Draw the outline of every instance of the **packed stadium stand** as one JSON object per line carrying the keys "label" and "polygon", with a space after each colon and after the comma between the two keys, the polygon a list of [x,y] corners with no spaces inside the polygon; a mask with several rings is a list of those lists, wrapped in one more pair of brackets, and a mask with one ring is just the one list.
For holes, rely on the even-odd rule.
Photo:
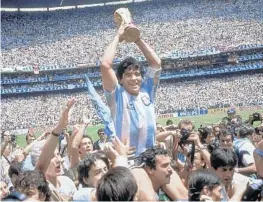
{"label": "packed stadium stand", "polygon": [[[162,0],[137,3],[133,3],[125,5],[130,9],[136,24],[140,29],[143,37],[157,52],[162,59],[163,71],[161,75],[160,87],[157,92],[156,113],[171,113],[181,110],[197,108],[211,108],[221,105],[232,103],[238,105],[263,105],[263,23],[262,0],[253,1],[253,3],[239,0],[233,1],[182,1]],[[87,95],[84,74],[88,75],[100,95],[105,100],[101,86],[99,62],[105,48],[113,37],[116,31],[113,19],[113,13],[120,5],[45,12],[2,12],[2,39],[1,43],[2,53],[1,95],[2,127],[8,129],[51,126],[55,124],[58,119],[57,115],[62,109],[69,97],[75,96],[77,100],[72,113],[71,125],[76,123],[84,114],[96,119],[96,113]],[[134,44],[123,43],[120,47],[114,62],[116,66],[125,56],[132,56],[138,59],[143,67],[147,65],[144,58]]]}

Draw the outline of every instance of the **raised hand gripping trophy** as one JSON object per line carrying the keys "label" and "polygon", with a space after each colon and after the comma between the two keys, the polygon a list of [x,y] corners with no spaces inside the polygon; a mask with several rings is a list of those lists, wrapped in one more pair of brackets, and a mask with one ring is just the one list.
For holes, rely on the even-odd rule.
{"label": "raised hand gripping trophy", "polygon": [[114,13],[114,20],[118,28],[121,26],[124,26],[124,32],[123,36],[125,41],[128,42],[136,42],[140,37],[140,33],[139,29],[135,26],[132,20],[131,14],[128,8],[118,8]]}

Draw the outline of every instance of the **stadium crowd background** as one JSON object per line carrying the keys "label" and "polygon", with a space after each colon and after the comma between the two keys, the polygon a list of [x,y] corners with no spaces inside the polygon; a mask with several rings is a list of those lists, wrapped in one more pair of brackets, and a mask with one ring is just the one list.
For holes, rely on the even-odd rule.
{"label": "stadium crowd background", "polygon": [[[156,51],[161,56],[169,53],[173,51],[184,51],[215,48],[220,49],[234,48],[240,45],[251,44],[262,44],[263,33],[261,20],[263,15],[260,0],[249,2],[239,0],[234,2],[225,3],[220,1],[198,1],[194,3],[191,1],[175,1],[163,0],[161,4],[158,1],[129,4],[129,8],[133,16],[134,21],[138,26],[142,32],[142,36]],[[35,65],[65,65],[77,63],[81,63],[96,64],[99,60],[104,49],[112,38],[116,29],[113,19],[113,13],[120,6],[107,6],[105,7],[86,8],[74,10],[65,10],[43,13],[2,13],[2,46],[3,67],[9,67]],[[116,58],[123,58],[129,54],[132,56],[140,56],[139,51],[134,44],[123,44],[120,48]]]}
{"label": "stadium crowd background", "polygon": [[[176,197],[163,192],[158,193],[160,201],[162,197],[174,200],[186,199],[197,186],[188,187],[188,177],[194,169],[204,170],[204,177],[217,180],[216,185],[224,187],[225,201],[234,195],[227,190],[234,188],[234,192],[252,200],[251,193],[256,194],[255,198],[262,198],[263,194],[262,165],[262,148],[263,114],[255,113],[243,121],[233,106],[248,108],[262,109],[263,103],[263,23],[262,0],[250,2],[241,0],[223,1],[163,0],[128,4],[135,22],[140,29],[144,40],[153,47],[161,58],[163,70],[160,79],[160,85],[157,91],[155,105],[156,115],[163,114],[175,115],[182,119],[178,125],[170,123],[166,126],[157,124],[156,147],[140,154],[143,163],[147,163],[147,159],[158,164],[158,154],[174,161],[168,164],[169,174],[163,174],[157,166],[151,172],[157,172],[156,177],[162,177],[159,185],[168,185],[166,177],[172,180],[172,172],[178,174],[177,182],[173,185],[179,193]],[[101,7],[47,12],[2,12],[2,37],[1,46],[2,50],[1,85],[1,139],[3,143],[1,149],[1,200],[10,193],[15,190],[32,197],[29,193],[28,188],[37,192],[39,201],[44,196],[46,200],[70,201],[70,199],[91,201],[93,196],[91,190],[101,193],[97,185],[101,183],[102,176],[117,174],[116,183],[121,184],[125,178],[118,176],[118,167],[114,171],[109,165],[109,158],[114,165],[128,166],[130,162],[117,162],[118,157],[123,156],[132,161],[134,156],[120,147],[126,147],[120,142],[116,144],[117,138],[112,141],[111,153],[105,146],[107,139],[102,128],[97,131],[98,140],[93,143],[92,138],[84,135],[86,126],[81,124],[84,115],[95,120],[99,119],[87,91],[87,83],[83,75],[88,76],[105,103],[105,99],[101,85],[99,62],[104,50],[116,32],[112,13],[120,6],[105,6]],[[193,123],[182,116],[207,114],[213,110],[223,112],[229,109],[220,126],[212,124],[195,130]],[[122,43],[114,61],[116,66],[125,56],[133,56],[139,60],[142,66],[146,66],[145,59],[134,44]],[[26,148],[18,148],[12,130],[25,129]],[[228,181],[206,171],[211,167],[216,171],[227,168],[231,171],[232,175]],[[126,169],[125,176],[131,175],[126,184],[139,183],[142,178],[135,179],[130,170]],[[103,168],[95,171],[98,161],[102,162]],[[44,131],[43,135],[37,137],[35,131]],[[260,121],[260,125],[253,127],[253,123]],[[66,126],[74,126],[70,132]],[[181,140],[187,135],[184,144]],[[228,163],[218,162],[217,158]],[[119,194],[119,190],[110,193]],[[244,150],[250,154],[243,155]],[[147,179],[153,180],[149,174]],[[52,134],[46,129],[52,129]],[[53,133],[57,130],[63,133]],[[194,191],[193,195],[200,192]]]}
{"label": "stadium crowd background", "polygon": [[[73,92],[67,93],[65,89],[85,86],[81,77],[70,80],[56,79],[57,74],[61,76],[82,75],[83,70],[74,70],[79,64],[93,66],[99,63],[103,50],[109,42],[116,30],[113,20],[113,13],[117,6],[98,7],[73,10],[65,10],[50,12],[15,13],[2,12],[2,50],[3,68],[7,69],[28,71],[31,73],[9,74],[1,74],[2,95],[7,95],[17,91],[21,94],[14,97],[3,96],[1,105],[2,115],[1,123],[4,128],[14,129],[52,125],[57,121],[57,114],[70,96],[75,95],[78,101],[74,107],[72,124],[76,123],[83,114],[88,114],[92,117],[96,117],[95,111],[92,107],[86,92]],[[136,24],[140,29],[143,37],[157,52],[163,58],[170,57],[183,51],[187,53],[184,57],[190,52],[202,50],[208,53],[211,48],[217,51],[233,50],[260,46],[263,42],[263,26],[261,22],[263,15],[259,1],[254,1],[252,6],[249,2],[239,1],[221,2],[199,1],[194,4],[190,1],[174,1],[164,0],[161,5],[158,1],[128,4]],[[262,104],[262,72],[262,51],[258,54],[245,56],[248,60],[243,66],[257,65],[259,69],[247,75],[238,74],[218,76],[214,75],[208,79],[204,78],[185,79],[168,81],[161,80],[161,84],[158,90],[156,105],[157,113],[165,113],[185,109],[200,107],[210,108],[226,102],[237,104]],[[177,75],[181,72],[186,72],[186,78],[192,71],[194,76],[205,68],[223,69],[222,65],[213,67],[210,63],[203,67],[199,65],[187,69],[186,65],[178,71],[172,70],[163,71],[163,75]],[[116,63],[129,54],[143,60],[134,44],[123,43],[120,48],[115,61]],[[101,86],[99,69],[97,67],[84,70],[93,77],[92,81],[95,86]],[[58,69],[74,68],[69,71],[54,71],[46,72],[42,70]],[[54,93],[34,94],[35,91],[41,92],[47,89],[50,93],[53,90],[60,90]],[[39,75],[32,74],[35,67],[41,71]],[[224,67],[227,71],[234,66],[226,63]],[[97,90],[103,98],[101,87]],[[43,82],[43,78],[47,77],[49,82]],[[18,82],[17,79],[23,79],[27,82]],[[185,59],[181,64],[188,64]]]}

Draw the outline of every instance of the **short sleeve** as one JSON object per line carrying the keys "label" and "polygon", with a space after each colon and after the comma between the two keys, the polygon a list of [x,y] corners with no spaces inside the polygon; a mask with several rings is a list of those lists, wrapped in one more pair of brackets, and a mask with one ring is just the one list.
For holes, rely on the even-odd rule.
{"label": "short sleeve", "polygon": [[114,104],[118,102],[119,96],[120,91],[121,87],[119,84],[117,84],[114,90],[111,92],[104,90],[104,92],[107,102],[109,106],[113,106]]}
{"label": "short sleeve", "polygon": [[152,102],[154,101],[157,88],[157,85],[158,87],[161,72],[161,68],[158,69],[154,68],[148,67],[145,74],[142,85],[142,87],[148,94],[149,95]]}
{"label": "short sleeve", "polygon": [[243,145],[241,150],[242,151],[240,152],[245,151],[242,158],[242,163],[246,166],[251,165],[249,164],[255,163],[254,159],[253,152],[255,148],[251,143],[247,143]]}

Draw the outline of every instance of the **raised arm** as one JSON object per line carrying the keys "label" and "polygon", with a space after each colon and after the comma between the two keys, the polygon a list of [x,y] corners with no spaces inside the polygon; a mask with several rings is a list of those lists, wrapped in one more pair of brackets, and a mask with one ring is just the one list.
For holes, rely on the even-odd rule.
{"label": "raised arm", "polygon": [[5,150],[7,146],[11,141],[11,139],[10,135],[5,135],[3,140],[3,144],[1,146],[1,157],[3,155]]}
{"label": "raised arm", "polygon": [[166,138],[172,135],[173,136],[177,136],[178,133],[175,131],[162,131],[164,132],[159,132],[156,136],[156,141],[160,142],[164,142]]}
{"label": "raised arm", "polygon": [[257,172],[255,163],[252,163],[250,164],[246,167],[241,168],[237,168],[235,171],[241,174],[246,175],[253,174]]}
{"label": "raised arm", "polygon": [[104,90],[109,91],[107,92],[112,92],[115,88],[118,82],[118,80],[114,71],[112,68],[113,64],[113,62],[117,49],[118,44],[123,40],[123,37],[122,36],[124,31],[123,26],[120,26],[118,33],[114,38],[113,40],[106,49],[103,56],[101,63],[101,70],[103,86]]}
{"label": "raised arm", "polygon": [[194,141],[194,142],[196,146],[196,148],[198,148],[202,156],[206,163],[207,168],[211,168],[210,155],[210,154],[206,148],[201,142],[198,134],[194,133],[193,133],[189,136],[188,140],[193,141]]}
{"label": "raised arm", "polygon": [[46,132],[42,133],[42,135],[38,137],[35,141],[32,142],[23,149],[24,158],[26,158],[26,157],[30,152],[31,151],[33,146],[34,146],[37,141],[41,141],[46,138],[50,133],[51,135],[50,131],[44,131]]}
{"label": "raised arm", "polygon": [[149,66],[153,68],[160,69],[161,67],[161,61],[160,59],[155,52],[144,40],[140,39],[134,43],[136,43],[136,44],[142,52],[144,55],[146,59],[149,64]]}
{"label": "raised arm", "polygon": [[80,124],[82,125],[77,125],[75,126],[73,131],[74,135],[74,138],[72,142],[70,152],[71,150],[70,157],[70,167],[73,168],[80,162],[79,147],[79,146],[81,143],[85,129],[87,125],[88,124]]}
{"label": "raised arm", "polygon": [[76,99],[72,98],[67,102],[67,106],[63,111],[62,115],[60,118],[58,123],[54,129],[52,131],[52,135],[50,135],[45,144],[41,153],[38,161],[36,167],[37,168],[45,174],[50,162],[54,155],[54,152],[58,143],[59,134],[61,134],[63,130],[68,124],[68,115],[69,111],[75,102],[75,100]]}

